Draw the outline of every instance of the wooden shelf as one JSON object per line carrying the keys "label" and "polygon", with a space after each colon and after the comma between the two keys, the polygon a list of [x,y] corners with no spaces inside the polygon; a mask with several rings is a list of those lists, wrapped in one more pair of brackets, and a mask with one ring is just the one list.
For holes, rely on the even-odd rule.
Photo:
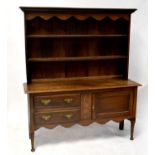
{"label": "wooden shelf", "polygon": [[70,61],[93,61],[102,60],[117,59],[126,59],[127,57],[128,56],[123,56],[117,55],[119,56],[115,55],[111,55],[113,56],[95,56],[79,57],[62,57],[48,58],[50,57],[46,58],[30,58],[29,57],[28,62],[55,62]]}
{"label": "wooden shelf", "polygon": [[104,38],[102,37],[111,38],[115,37],[113,38],[117,37],[115,38],[120,37],[126,37],[129,35],[123,34],[114,34],[100,35],[64,35],[66,34],[62,35],[58,35],[48,34],[46,35],[27,35],[27,38]]}
{"label": "wooden shelf", "polygon": [[122,79],[123,77],[123,75],[121,74],[117,75],[110,75],[98,76],[94,76],[88,77],[90,76],[80,77],[69,77],[65,78],[67,77],[61,78],[52,78],[44,79],[46,78],[36,79],[32,79],[32,83],[38,83],[47,82],[62,81],[68,81],[72,80],[70,81],[75,80],[88,80],[86,79],[91,80],[89,79],[93,80],[98,79],[103,79],[101,80],[106,79]]}

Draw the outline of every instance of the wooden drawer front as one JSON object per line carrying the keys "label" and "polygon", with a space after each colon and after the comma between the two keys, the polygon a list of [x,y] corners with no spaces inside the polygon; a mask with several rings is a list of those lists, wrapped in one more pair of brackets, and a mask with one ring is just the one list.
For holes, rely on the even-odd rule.
{"label": "wooden drawer front", "polygon": [[71,107],[80,106],[80,95],[78,94],[66,94],[64,95],[49,95],[35,96],[34,100],[35,106],[36,108],[57,107]]}
{"label": "wooden drawer front", "polygon": [[123,116],[129,116],[133,113],[132,112],[133,96],[132,91],[128,90],[115,90],[117,91],[112,91],[99,93],[93,94],[93,111],[94,109],[93,117],[95,118],[112,117],[118,116],[116,117]]}
{"label": "wooden drawer front", "polygon": [[69,110],[67,111],[56,112],[52,112],[36,113],[35,116],[35,123],[38,124],[57,124],[61,123],[74,122],[78,122],[80,119],[80,110]]}

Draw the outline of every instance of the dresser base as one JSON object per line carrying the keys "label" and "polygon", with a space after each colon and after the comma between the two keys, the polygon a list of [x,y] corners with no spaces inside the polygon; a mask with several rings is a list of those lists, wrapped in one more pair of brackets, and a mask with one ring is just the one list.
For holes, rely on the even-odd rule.
{"label": "dresser base", "polygon": [[[28,103],[29,115],[29,137],[31,140],[32,150],[30,151],[35,151],[34,141],[35,137],[35,131],[40,128],[43,127],[51,129],[59,125],[66,127],[70,127],[76,124],[79,124],[83,126],[87,126],[92,123],[95,122],[100,124],[104,124],[110,121],[116,121],[119,125],[119,129],[122,130],[124,129],[124,120],[128,119],[131,123],[130,140],[134,139],[133,132],[134,134],[134,128],[136,117],[136,112],[137,88],[138,84],[132,81],[128,80],[111,80],[96,80],[96,87],[92,87],[92,89],[88,88],[93,85],[90,81],[70,81],[67,83],[53,82],[53,84],[37,83],[29,84],[25,85],[25,89],[28,96],[29,105]],[[70,87],[74,82],[75,86]],[[74,88],[74,90],[70,90],[70,88]]]}

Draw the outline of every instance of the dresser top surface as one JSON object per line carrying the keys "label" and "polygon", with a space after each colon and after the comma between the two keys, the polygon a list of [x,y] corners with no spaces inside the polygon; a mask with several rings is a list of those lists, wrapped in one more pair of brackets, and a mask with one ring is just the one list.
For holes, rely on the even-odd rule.
{"label": "dresser top surface", "polygon": [[22,6],[19,8],[25,12],[30,11],[36,12],[40,11],[42,12],[46,11],[44,12],[49,11],[87,11],[85,12],[90,11],[100,12],[113,13],[131,13],[137,10],[138,9],[132,8],[80,8],[64,7],[25,7],[23,6],[22,8]]}
{"label": "dresser top surface", "polygon": [[84,91],[97,90],[114,88],[118,88],[133,87],[139,86],[141,85],[131,80],[115,79],[111,79],[93,78],[95,79],[90,78],[86,78],[84,79],[79,79],[61,80],[55,80],[48,82],[34,82],[30,84],[24,84],[25,93],[31,94],[32,93],[36,93],[61,92],[79,91]]}

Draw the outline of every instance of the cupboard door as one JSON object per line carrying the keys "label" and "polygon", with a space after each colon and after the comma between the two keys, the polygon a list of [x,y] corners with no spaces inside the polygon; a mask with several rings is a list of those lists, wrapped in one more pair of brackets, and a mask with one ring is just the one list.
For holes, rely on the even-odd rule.
{"label": "cupboard door", "polygon": [[105,118],[124,117],[131,116],[133,111],[132,109],[133,105],[133,93],[132,89],[130,89],[126,88],[128,89],[114,89],[109,91],[99,92],[93,94],[93,103],[92,107],[93,111],[93,119],[100,119]]}

